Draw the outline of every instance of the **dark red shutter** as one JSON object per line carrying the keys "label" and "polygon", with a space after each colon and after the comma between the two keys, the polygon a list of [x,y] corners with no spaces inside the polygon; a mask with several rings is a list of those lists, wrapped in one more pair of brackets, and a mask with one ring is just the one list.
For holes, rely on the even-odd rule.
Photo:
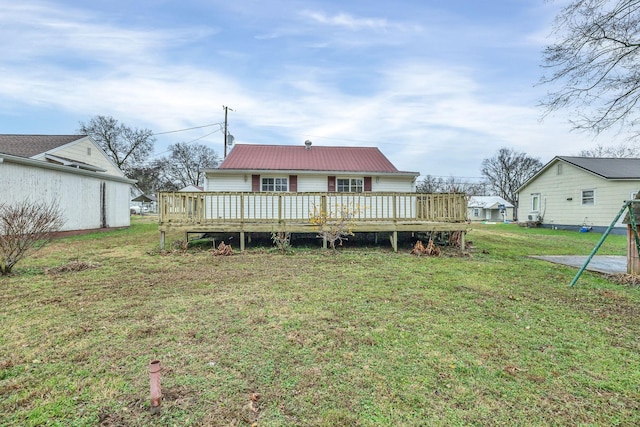
{"label": "dark red shutter", "polygon": [[328,176],[328,192],[335,192],[336,190],[336,177],[334,176]]}
{"label": "dark red shutter", "polygon": [[364,179],[364,191],[367,192],[371,192],[372,190],[372,177],[368,176],[370,177],[365,176]]}
{"label": "dark red shutter", "polygon": [[292,192],[297,192],[297,175],[290,175],[289,178],[289,191]]}
{"label": "dark red shutter", "polygon": [[260,175],[252,175],[252,191],[255,192],[259,192],[260,190]]}

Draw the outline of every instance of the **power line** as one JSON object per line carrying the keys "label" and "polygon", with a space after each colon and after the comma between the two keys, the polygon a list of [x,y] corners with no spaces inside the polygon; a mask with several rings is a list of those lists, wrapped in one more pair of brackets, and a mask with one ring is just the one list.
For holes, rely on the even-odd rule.
{"label": "power line", "polygon": [[174,133],[192,130],[208,127],[214,126],[218,125],[219,126],[223,125],[223,122],[219,122],[221,123],[216,123],[210,124],[194,127],[183,129],[176,130],[163,132],[155,133],[150,136],[153,136]]}
{"label": "power line", "polygon": [[[190,144],[197,141],[209,136],[213,134],[221,131],[221,129],[217,129],[209,133],[187,142],[184,142],[184,144]],[[165,151],[158,153],[156,153],[148,157],[156,157],[162,154],[164,154],[169,152],[172,150],[165,150]],[[202,126],[198,128],[206,127],[207,126]],[[173,131],[176,132],[178,131]]]}

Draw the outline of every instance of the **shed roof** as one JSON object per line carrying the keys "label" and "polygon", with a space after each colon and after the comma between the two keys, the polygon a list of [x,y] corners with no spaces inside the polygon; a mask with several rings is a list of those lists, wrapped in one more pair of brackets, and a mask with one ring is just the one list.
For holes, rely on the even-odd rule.
{"label": "shed roof", "polygon": [[640,158],[609,158],[587,157],[578,157],[558,156],[557,158],[585,170],[593,173],[607,179],[640,179]]}
{"label": "shed roof", "polygon": [[401,173],[396,167],[386,158],[377,147],[339,147],[317,146],[308,147],[302,146],[239,144],[234,147],[218,169],[227,170],[283,170],[353,172]]}
{"label": "shed roof", "polygon": [[86,137],[86,135],[34,135],[12,134],[0,134],[0,153],[3,153],[23,157],[30,158]]}
{"label": "shed roof", "polygon": [[499,205],[503,205],[507,208],[512,208],[515,206],[503,198],[498,196],[474,196],[469,199],[468,207],[473,208],[498,209]]}

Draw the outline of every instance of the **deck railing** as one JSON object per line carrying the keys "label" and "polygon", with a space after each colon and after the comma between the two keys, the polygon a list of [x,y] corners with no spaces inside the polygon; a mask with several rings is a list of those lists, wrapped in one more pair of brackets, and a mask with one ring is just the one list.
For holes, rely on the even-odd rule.
{"label": "deck railing", "polygon": [[338,216],[344,211],[349,212],[353,221],[360,222],[412,221],[435,222],[462,222],[466,220],[467,212],[466,196],[462,193],[343,193],[238,192],[162,192],[159,196],[159,223],[202,224],[254,222],[283,222],[298,223],[309,222],[314,215],[322,215]]}

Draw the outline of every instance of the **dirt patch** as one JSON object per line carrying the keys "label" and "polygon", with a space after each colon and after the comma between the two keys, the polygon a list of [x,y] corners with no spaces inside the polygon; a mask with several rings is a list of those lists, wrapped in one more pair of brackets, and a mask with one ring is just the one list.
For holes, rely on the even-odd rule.
{"label": "dirt patch", "polygon": [[628,274],[619,274],[615,274],[607,275],[607,279],[617,284],[628,286],[636,287],[640,286],[640,275]]}
{"label": "dirt patch", "polygon": [[77,272],[86,270],[96,268],[100,266],[99,264],[83,262],[84,261],[73,261],[64,265],[52,268],[45,269],[45,273],[51,275],[73,272]]}

